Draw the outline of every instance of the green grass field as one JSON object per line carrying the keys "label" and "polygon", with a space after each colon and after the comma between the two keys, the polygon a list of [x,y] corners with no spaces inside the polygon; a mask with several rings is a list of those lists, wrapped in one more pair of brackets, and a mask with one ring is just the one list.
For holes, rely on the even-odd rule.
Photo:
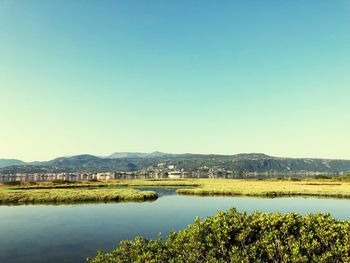
{"label": "green grass field", "polygon": [[142,180],[119,180],[88,182],[80,182],[70,183],[66,182],[52,183],[24,183],[12,186],[6,185],[0,185],[0,204],[44,203],[62,203],[85,202],[106,202],[129,201],[138,201],[153,200],[157,198],[157,193],[150,191],[141,191],[126,187],[182,187],[176,191],[179,194],[196,195],[234,195],[257,196],[269,196],[267,197],[300,195],[307,196],[318,196],[342,198],[350,198],[350,182],[344,177],[329,179],[315,179],[289,180],[267,179],[263,180],[223,179],[168,179],[156,180],[152,179]]}
{"label": "green grass field", "polygon": [[326,180],[302,180],[298,181],[288,180],[231,180],[209,179],[199,179],[200,186],[189,189],[183,188],[177,190],[177,193],[182,194],[205,195],[235,195],[258,196],[289,196],[294,195],[319,196],[345,198],[350,198],[350,182],[345,182]]}
{"label": "green grass field", "polygon": [[152,191],[142,191],[129,188],[113,189],[104,188],[94,189],[90,188],[68,189],[17,189],[13,187],[2,187],[0,190],[0,204],[19,204],[42,203],[72,203],[95,202],[115,202],[138,201],[154,200],[157,199],[157,194]]}
{"label": "green grass field", "polygon": [[54,183],[50,182],[30,183],[20,183],[5,185],[0,184],[0,188],[3,187],[12,187],[18,189],[50,189],[83,188],[103,188],[115,186],[122,187],[137,187],[141,186],[148,187],[164,187],[171,186],[175,187],[186,186],[200,186],[200,183],[194,180],[186,179],[180,179],[176,180],[170,179],[135,179],[131,180],[116,180],[94,181],[70,182],[64,182]]}

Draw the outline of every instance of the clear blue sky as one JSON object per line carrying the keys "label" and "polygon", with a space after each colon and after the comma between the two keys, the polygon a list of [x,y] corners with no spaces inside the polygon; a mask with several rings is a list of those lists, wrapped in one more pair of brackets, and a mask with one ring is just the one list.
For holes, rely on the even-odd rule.
{"label": "clear blue sky", "polygon": [[243,152],[262,152],[276,156],[307,157],[350,158],[350,0],[238,1],[208,1],[204,0],[92,1],[45,0],[39,1],[1,0],[0,5],[0,158],[18,158],[26,160],[44,160],[58,156],[85,153],[105,155],[115,151],[151,151],[236,154]]}

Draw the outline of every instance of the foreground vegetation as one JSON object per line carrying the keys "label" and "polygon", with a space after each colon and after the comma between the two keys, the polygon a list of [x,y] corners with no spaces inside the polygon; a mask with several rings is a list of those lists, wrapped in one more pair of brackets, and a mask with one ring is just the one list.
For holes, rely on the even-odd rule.
{"label": "foreground vegetation", "polygon": [[200,262],[293,262],[321,262],[325,263],[350,262],[350,221],[340,221],[333,218],[328,214],[319,214],[303,216],[295,213],[290,213],[282,215],[278,213],[263,213],[257,212],[250,215],[243,213],[238,213],[234,208],[225,212],[219,212],[216,216],[210,217],[203,221],[198,219],[186,229],[178,232],[171,232],[166,240],[159,239],[154,240],[138,237],[133,241],[122,241],[117,249],[110,253],[104,253],[99,251],[96,257],[88,260],[91,263],[134,262],[185,262],[189,263]]}
{"label": "foreground vegetation", "polygon": [[99,202],[112,202],[135,201],[140,201],[153,200],[157,199],[157,194],[152,191],[142,191],[130,188],[112,189],[87,189],[83,188],[77,189],[27,189],[5,188],[0,188],[0,204],[16,204],[39,203],[54,203]]}

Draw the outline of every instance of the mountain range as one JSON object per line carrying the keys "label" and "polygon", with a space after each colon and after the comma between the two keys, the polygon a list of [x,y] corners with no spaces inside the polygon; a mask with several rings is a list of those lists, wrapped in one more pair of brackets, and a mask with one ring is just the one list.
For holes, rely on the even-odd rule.
{"label": "mountain range", "polygon": [[202,154],[174,154],[158,152],[149,153],[127,152],[117,152],[107,156],[100,157],[88,154],[65,157],[61,157],[48,161],[26,162],[15,159],[0,159],[0,173],[4,174],[13,173],[59,172],[96,172],[119,171],[134,171],[144,169],[156,169],[159,163],[174,164],[177,169],[183,169],[187,171],[207,171],[210,169],[224,169],[233,171],[237,173],[248,172],[255,172],[259,173],[270,172],[283,173],[290,172],[294,173],[309,172],[332,173],[337,173],[350,171],[350,160],[321,159],[303,158],[289,158],[275,157],[259,153],[228,155]]}

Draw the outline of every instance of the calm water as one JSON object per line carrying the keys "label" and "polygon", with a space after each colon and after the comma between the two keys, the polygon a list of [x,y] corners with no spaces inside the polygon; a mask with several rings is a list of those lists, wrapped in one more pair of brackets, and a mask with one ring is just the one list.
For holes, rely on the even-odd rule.
{"label": "calm water", "polygon": [[277,211],[282,212],[294,211],[304,214],[311,212],[328,212],[338,219],[350,219],[350,200],[323,199],[309,198],[278,198],[272,199],[237,197],[203,197],[175,195],[173,189],[159,190],[160,198],[154,202],[66,205],[54,206],[50,205],[0,206],[0,262],[8,263],[35,262],[85,262],[85,257],[94,256],[98,249],[109,251],[113,250],[121,239],[131,239],[137,235],[146,236],[152,238],[156,237],[159,232],[166,234],[171,230],[178,230],[185,227],[192,222],[197,215],[203,218],[215,214],[217,210],[225,210],[234,206],[240,211],[252,212],[256,210],[271,212]]}

